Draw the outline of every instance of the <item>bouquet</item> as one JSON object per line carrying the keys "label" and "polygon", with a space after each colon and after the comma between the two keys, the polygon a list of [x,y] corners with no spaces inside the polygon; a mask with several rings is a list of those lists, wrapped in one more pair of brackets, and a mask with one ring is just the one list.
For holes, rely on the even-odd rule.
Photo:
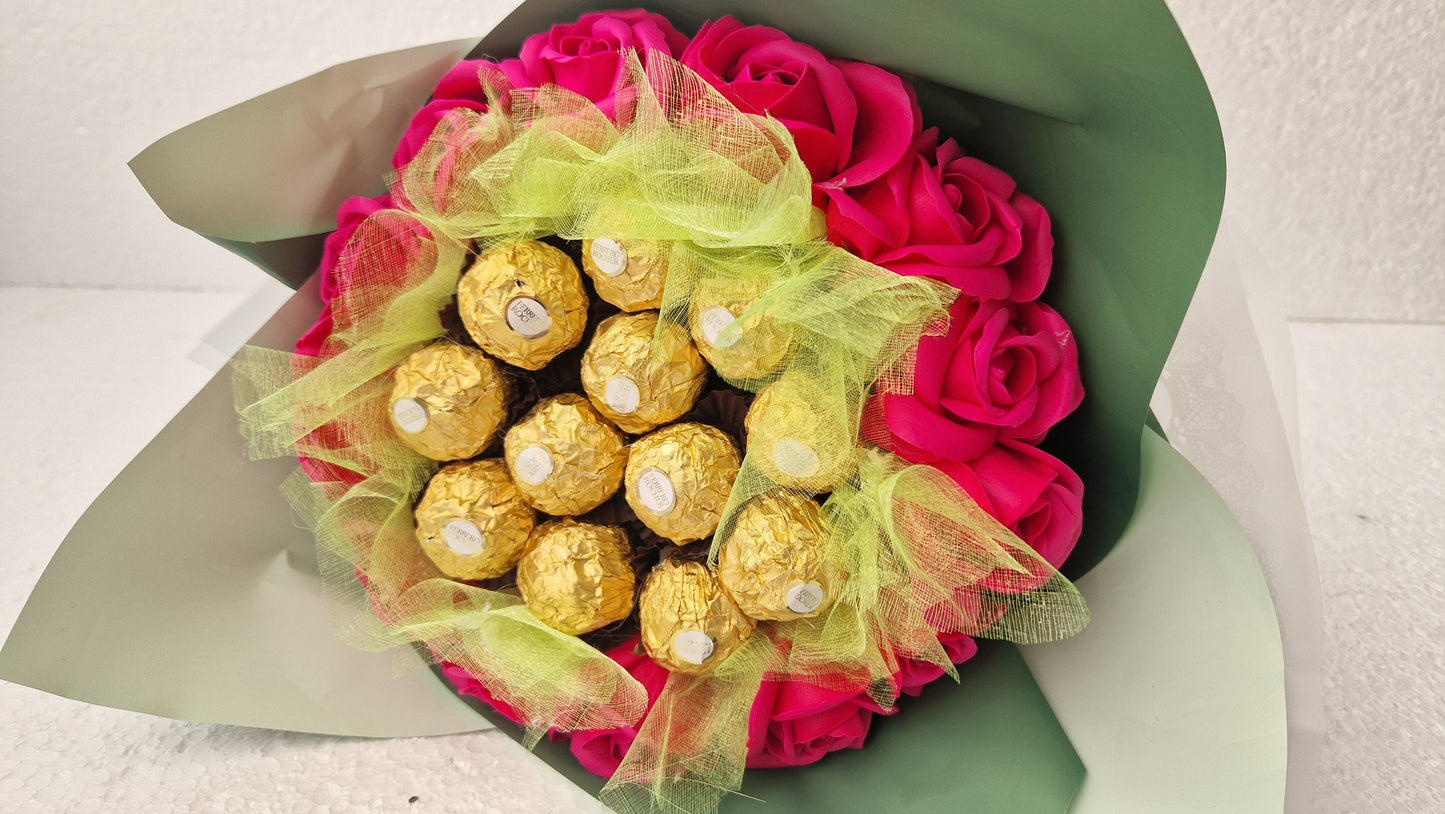
{"label": "bouquet", "polygon": [[[1099,431],[1087,433],[1068,433],[1069,424],[1062,425],[1050,435],[1051,449],[1067,459],[1078,462],[1078,467],[1090,485],[1090,500],[1098,504],[1098,512],[1091,508],[1088,514],[1090,527],[1085,529],[1083,540],[1079,545],[1079,571],[1084,569],[1102,556],[1117,535],[1128,515],[1128,505],[1132,499],[1131,471],[1137,471],[1137,464],[1130,464],[1131,448],[1137,450],[1137,437],[1131,445],[1127,439],[1129,432],[1137,433],[1139,419],[1130,415],[1138,416],[1142,410],[1142,401],[1136,397],[1139,392],[1147,392],[1149,382],[1122,381],[1131,378],[1123,373],[1111,376],[1110,366],[1129,373],[1140,363],[1136,361],[1124,362],[1120,360],[1139,360],[1143,357],[1142,367],[1147,370],[1151,363],[1147,359],[1151,353],[1156,357],[1155,362],[1162,360],[1162,353],[1157,346],[1142,342],[1144,353],[1139,353],[1137,349],[1119,348],[1130,344],[1107,330],[1100,330],[1096,332],[1105,347],[1097,348],[1089,341],[1080,342],[1080,347],[1085,359],[1084,369],[1085,381],[1089,381],[1091,370],[1088,360],[1091,353],[1108,362],[1094,367],[1093,374],[1099,381],[1089,385],[1090,398],[1073,421],[1077,426],[1087,421]],[[801,164],[805,174],[804,195],[784,196],[789,200],[798,200],[801,196],[803,203],[810,206],[815,201],[823,205],[819,208],[834,213],[830,221],[826,216],[821,224],[810,223],[800,227],[788,227],[800,230],[794,233],[778,232],[778,224],[749,224],[763,230],[773,229],[775,235],[781,234],[783,238],[771,237],[766,242],[758,240],[755,245],[796,245],[798,237],[816,235],[831,226],[831,232],[837,242],[846,243],[853,252],[870,255],[884,265],[891,263],[907,272],[909,266],[936,262],[936,258],[920,258],[905,251],[899,254],[899,245],[889,246],[884,238],[890,233],[897,234],[898,223],[878,222],[878,218],[870,221],[866,216],[871,214],[867,202],[881,199],[898,192],[900,185],[911,183],[916,173],[906,173],[902,170],[887,171],[899,167],[899,161],[877,174],[873,181],[857,184],[857,189],[849,183],[845,173],[840,177],[838,170],[847,169],[849,158],[840,157],[836,148],[828,148],[824,141],[813,137],[811,140],[795,139],[798,144],[796,164]],[[1039,328],[1043,323],[1029,320],[1039,312],[1020,318],[1017,305],[988,310],[984,306],[988,301],[1013,296],[1021,303],[1031,302],[1038,292],[1030,292],[1030,286],[1042,288],[1043,280],[1035,273],[1031,280],[1027,273],[1020,275],[1019,291],[1015,292],[1006,269],[986,280],[990,275],[980,275],[978,285],[989,286],[967,295],[970,299],[960,301],[966,304],[953,306],[954,316],[947,329],[941,329],[926,316],[930,311],[925,309],[910,323],[916,326],[913,341],[901,343],[903,351],[889,362],[905,364],[879,364],[876,357],[872,359],[870,370],[907,370],[921,378],[929,364],[940,364],[945,371],[956,348],[967,347],[974,351],[992,341],[997,342],[997,333],[992,340],[985,336],[982,340],[978,331],[990,325],[1007,326],[1016,333],[1004,333],[1009,341],[1018,336],[1039,336],[1058,332],[1059,328]],[[1040,459],[1022,450],[1033,447],[1031,442],[1038,440],[1039,426],[1027,426],[1027,417],[1011,416],[1020,422],[1013,427],[1025,426],[1020,435],[1000,439],[996,431],[990,438],[987,430],[979,432],[978,422],[972,420],[969,427],[971,438],[965,440],[983,451],[971,456],[961,453],[951,456],[940,454],[932,443],[918,443],[919,436],[907,436],[906,427],[919,427],[919,415],[927,422],[947,416],[927,412],[928,408],[938,409],[940,404],[937,398],[930,399],[928,392],[917,386],[916,381],[901,380],[891,389],[886,386],[870,393],[879,392],[885,397],[874,400],[855,399],[851,401],[845,395],[841,400],[845,411],[855,411],[860,414],[866,413],[870,420],[863,423],[874,431],[864,434],[864,440],[881,440],[903,453],[917,458],[932,455],[936,458],[932,463],[943,463],[945,468],[949,466],[948,461],[963,463],[979,459],[986,453],[993,455],[994,464],[981,468],[997,471],[1011,470],[1015,472],[1029,471],[1030,467],[1021,464],[1031,462],[1037,463]],[[979,137],[970,143],[970,152],[974,143],[981,145],[980,149],[991,158],[1008,155],[1011,151],[1006,145],[1010,137],[1000,134],[1009,130],[1010,121],[1018,122],[1018,114],[1007,106],[990,103],[986,98],[975,98],[951,97],[938,86],[920,79],[915,84],[922,107],[930,112],[930,121],[952,122],[953,126],[944,129],[951,133],[969,130]],[[1028,521],[1030,505],[1015,505],[1005,509],[991,504],[997,496],[997,489],[991,493],[984,477],[980,477],[977,471],[972,472],[976,480],[971,481],[965,469],[959,467],[948,481],[953,484],[962,484],[961,494],[972,493],[976,502],[996,512],[1014,512],[1009,520],[1029,543],[1037,541],[1040,549],[1049,549],[1042,541],[1055,540],[1054,547],[1044,559],[1060,559],[1073,541],[1077,528],[1077,512],[1059,512],[1053,523],[1041,522],[1037,516]],[[1068,314],[1076,332],[1085,337],[1094,335],[1083,327],[1092,321],[1095,325],[1115,319],[1121,312],[1118,303],[1097,309],[1079,308],[1079,300],[1087,304],[1093,299],[1108,299],[1096,289],[1070,282],[1077,268],[1082,278],[1088,279],[1091,273],[1088,252],[1083,252],[1083,261],[1066,264],[1067,273],[1056,275],[1054,284],[1059,287],[1060,299],[1054,299],[1051,293],[1046,299],[1060,304],[1060,310]],[[234,248],[262,258],[274,272],[284,276],[300,276],[299,271],[307,266],[307,262],[293,263],[284,252],[306,241],[299,239],[292,243],[274,239],[274,234],[264,234],[264,230],[253,231],[212,229],[219,239]],[[1068,229],[1080,229],[1074,237],[1076,247],[1090,244],[1093,227],[1100,227],[1099,221],[1091,222],[1087,213],[1080,218],[1058,217],[1052,200],[1060,200],[1070,211],[1070,195],[1062,192],[1068,172],[1060,174],[1063,179],[1045,177],[1031,180],[1020,178],[1022,187],[1050,204],[1056,213],[1054,224],[1056,232],[1061,235],[1061,245],[1067,248],[1070,244]],[[916,167],[953,166],[961,162],[974,163],[971,158],[950,151],[956,148],[942,138],[930,143],[927,135],[920,126],[917,133],[909,131],[905,152],[917,158]],[[319,438],[319,443],[312,449],[319,454],[308,453],[307,467],[315,475],[320,474],[323,479],[345,483],[344,462],[325,460],[324,450],[336,448],[336,438]],[[1042,495],[1046,493],[1055,496],[1049,505],[1069,505],[1066,495],[1077,494],[1077,484],[1056,468],[1047,478],[1035,472],[1033,476],[1040,485],[1037,494]],[[450,112],[460,109],[483,115],[482,106],[491,112],[493,100],[482,93],[483,99],[471,98],[468,104],[427,105],[430,110],[423,110],[423,116],[432,116],[428,126],[434,133],[436,122],[447,124],[448,117],[455,119],[458,114]],[[1162,308],[1166,311],[1170,311],[1170,303],[1180,303],[1187,298],[1188,281],[1181,287],[1176,279],[1167,284],[1151,282],[1142,275],[1138,281],[1141,289],[1154,291],[1157,296],[1149,308]],[[382,229],[366,228],[382,234],[388,250],[400,255],[415,254],[415,246],[408,242],[414,237],[398,222],[394,221]],[[615,76],[611,88],[622,88],[636,95],[656,85],[651,81],[637,81],[636,77],[647,77],[649,66],[640,58],[632,62],[621,60],[618,64],[627,64],[633,78],[632,84],[615,82]],[[590,119],[594,122],[613,121],[617,113],[616,93],[611,100],[612,108],[607,110],[608,100],[605,93],[592,95],[604,97],[595,99],[587,95],[584,89],[571,92],[586,99],[602,115],[602,119]],[[1069,111],[1069,102],[1062,97],[1048,98],[1048,93],[1033,100],[1043,109],[1062,118],[1077,116],[1078,111]],[[430,159],[423,157],[423,164],[429,168],[426,173],[434,182],[439,178],[447,178],[446,173],[449,167],[446,150],[438,152],[434,150]],[[415,194],[417,187],[412,187],[412,191],[407,193],[409,202],[415,209],[430,205],[438,210],[454,197],[449,195],[429,200],[425,194]],[[900,669],[895,685],[882,693],[868,694],[867,699],[883,710],[886,706],[878,702],[880,696],[890,701],[906,683]],[[660,42],[667,48],[651,50],[667,53],[672,59],[676,43],[670,44],[668,32],[659,25],[650,33],[636,35],[642,39],[661,37]],[[1190,239],[1182,241],[1169,240],[1170,250],[1186,254],[1200,251],[1199,234]],[[1118,411],[1100,407],[1091,412],[1090,404],[1100,399],[1114,406],[1131,399],[1120,397],[1121,392],[1135,394],[1133,407]],[[1069,387],[1062,386],[1049,394],[1054,405],[1068,405],[1073,396]],[[571,97],[554,96],[547,98],[532,97],[529,102],[539,109],[551,103],[565,103],[569,105],[574,101]],[[1026,213],[1020,221],[1032,225],[1035,238],[1039,234],[1040,214],[1043,210],[1031,210],[1024,204]],[[293,327],[282,331],[290,330],[299,333],[304,325],[312,322],[309,317],[299,312],[283,316],[289,318]],[[806,757],[801,750],[791,751],[785,746],[772,752],[793,763]],[[983,180],[975,179],[970,182],[985,186],[999,198],[998,175],[990,175]],[[1037,581],[1041,575],[1043,582],[1051,582],[1057,578],[1042,569],[1032,569],[1026,565],[1022,570],[1030,573],[1031,581]],[[1125,167],[1119,177],[1141,177],[1149,174],[1150,166]],[[1025,158],[1016,162],[1017,167],[1005,161],[996,159],[997,163],[1006,165],[1016,175],[1029,172],[1029,160]],[[728,35],[755,36],[758,32],[739,25],[736,29],[720,32],[719,39],[726,39]],[[512,26],[513,31],[532,31],[542,27],[530,25],[524,12]],[[774,121],[783,124],[779,129],[791,137],[794,129],[801,133],[807,131],[795,121],[793,130],[788,128],[783,114],[779,112]],[[1119,230],[1116,224],[1105,223],[1099,230],[1108,238],[1117,238]],[[974,132],[965,125],[973,114],[978,116],[977,121],[989,123],[981,129]],[[923,349],[936,348],[943,352],[919,350],[914,357],[907,357],[919,344],[916,340],[920,334],[924,336]],[[851,740],[846,736],[837,739],[837,745],[853,745],[862,733],[856,731]],[[1038,257],[1039,242],[1030,244],[1022,256]],[[931,670],[935,669],[940,672],[949,668],[935,660],[922,662]],[[950,664],[955,656],[968,655],[961,647],[946,650]],[[419,148],[414,140],[409,145],[403,142],[403,149],[426,154],[425,146]],[[522,84],[515,76],[508,78],[506,70],[499,68],[503,79],[514,86]],[[794,171],[789,168],[794,162],[778,160],[783,176]],[[310,335],[312,341],[330,333],[323,325]],[[628,98],[622,106],[624,112],[635,110],[636,98]],[[626,218],[619,218],[616,223],[625,224],[636,220],[637,213],[634,209]],[[340,251],[329,261],[326,268],[337,268],[337,259],[345,255],[346,251]],[[612,58],[616,63],[618,58],[604,56],[621,52],[599,49],[599,59]],[[974,664],[984,670],[989,670],[989,659],[981,657]],[[686,240],[690,236],[670,235],[664,233],[656,236],[676,240]],[[1041,530],[1057,527],[1066,531],[1050,536]],[[1000,196],[1006,202],[1015,197],[1011,187]],[[1170,330],[1165,319],[1162,326],[1153,326],[1154,330],[1166,333]],[[614,747],[605,744],[605,740],[593,736],[592,741],[602,740],[605,745],[597,753],[606,752]],[[550,121],[544,116],[534,116],[528,112],[529,121]],[[783,138],[772,138],[774,157],[781,155],[775,146]],[[495,37],[504,40],[509,35],[505,26]],[[694,278],[701,280],[708,280],[705,272],[694,272]],[[919,291],[937,290],[930,284],[915,289]],[[442,61],[440,57],[429,55],[425,58],[435,63]],[[400,174],[404,191],[407,170],[402,170]],[[1018,325],[1031,325],[1033,330],[1020,331]],[[863,709],[862,704],[849,701],[853,709]],[[1149,257],[1157,262],[1163,257],[1156,252]],[[478,143],[473,141],[464,146],[463,153]],[[690,264],[697,269],[703,265],[703,261],[694,261]],[[652,222],[649,231],[656,231],[661,224]],[[355,564],[342,561],[343,571]],[[566,107],[568,114],[577,112],[577,107]],[[1100,474],[1098,478],[1090,477],[1091,468]],[[668,772],[655,773],[654,777],[668,777]],[[458,152],[458,144],[452,143],[452,155]],[[439,265],[435,258],[427,257],[432,266]],[[1060,481],[1056,488],[1050,489],[1046,484]],[[1041,418],[1037,423],[1046,426],[1050,421]],[[467,128],[454,128],[455,133],[467,132]],[[1075,305],[1065,307],[1064,302],[1072,299]],[[917,71],[922,76],[930,76],[930,71]],[[563,135],[576,136],[575,131],[565,131]],[[336,562],[323,562],[323,566],[336,566]],[[617,726],[605,730],[611,732],[621,731]],[[585,139],[573,139],[574,143],[587,143]],[[754,774],[750,772],[748,783],[753,783]],[[1081,255],[1065,252],[1077,260]],[[806,143],[808,156],[804,156],[803,143]],[[800,303],[801,298],[782,302]],[[345,238],[335,238],[334,243],[342,243]],[[1120,494],[1128,494],[1127,499],[1117,499]],[[1084,449],[1100,454],[1089,454],[1078,449]],[[780,137],[784,134],[775,129],[773,133]],[[429,79],[425,86],[429,88],[434,85]],[[1037,270],[1037,264],[1024,263],[1025,267],[1031,265]],[[876,750],[871,748],[861,754],[865,755]],[[1114,357],[1109,356],[1110,351],[1119,351]],[[439,88],[448,86],[445,78]],[[667,110],[667,105],[659,105],[658,109]],[[574,233],[581,237],[587,236],[580,231]],[[991,663],[995,665],[1000,664],[996,657]],[[503,52],[493,44],[494,52]],[[1011,257],[1020,257],[1016,249]],[[304,558],[304,554],[296,554],[294,558]],[[1207,245],[1207,234],[1201,238]],[[867,142],[875,145],[880,142],[875,140]],[[798,223],[798,218],[791,218],[792,223]],[[966,422],[953,422],[965,427]],[[435,216],[446,214],[436,210]],[[551,129],[546,131],[556,133],[558,128]],[[424,308],[417,313],[428,314]],[[901,426],[905,428],[904,433],[897,430]],[[766,155],[766,151],[759,151],[758,155]],[[333,328],[336,314],[333,308]],[[902,660],[894,663],[902,667]],[[779,799],[773,795],[768,795],[770,799]],[[1122,477],[1111,470],[1122,472]],[[830,166],[834,174],[828,175]],[[981,467],[968,467],[970,471]],[[901,281],[909,278],[895,277]],[[911,415],[913,423],[907,424]],[[647,700],[654,700],[650,693]],[[1143,216],[1142,221],[1147,222],[1148,218]],[[982,355],[990,355],[986,349]],[[1076,448],[1070,455],[1070,447]],[[827,158],[832,155],[832,164]],[[985,262],[982,266],[994,265]],[[323,279],[321,284],[326,285],[327,281]],[[925,442],[934,440],[925,437]],[[919,675],[928,675],[926,670]],[[642,239],[647,236],[640,236],[635,239]],[[421,255],[433,250],[427,249]],[[1144,330],[1152,327],[1146,324]],[[1068,381],[1066,376],[1060,382]],[[418,63],[423,58],[418,55]],[[538,83],[538,88],[546,83]],[[442,183],[452,183],[447,179]],[[163,200],[165,195],[157,195]],[[824,336],[828,332],[818,332]],[[978,716],[981,721],[986,716]],[[1129,313],[1126,307],[1122,312]],[[753,698],[761,697],[754,693]],[[987,407],[999,405],[982,405]]]}
{"label": "bouquet", "polygon": [[420,643],[463,686],[539,736],[582,734],[574,748],[587,767],[612,779],[602,798],[618,808],[708,810],[741,782],[742,765],[796,765],[862,742],[870,718],[859,713],[845,732],[800,742],[796,736],[837,716],[802,711],[822,704],[882,713],[974,654],[973,636],[1047,642],[1076,633],[1088,618],[1080,596],[1055,570],[1079,537],[1079,478],[1034,445],[1083,398],[1073,340],[1064,319],[1041,303],[1053,247],[1047,214],[1005,175],[924,126],[910,85],[880,67],[826,57],[777,30],[721,18],[687,40],[662,16],[640,11],[590,14],[527,40],[517,61],[466,60],[447,73],[400,143],[390,194],[346,203],[323,262],[323,316],[300,340],[301,358],[257,350],[238,361],[238,399],[255,452],[297,451],[317,484],[292,491],[299,511],[316,530],[333,595],[360,594],[357,615],[381,643]]}

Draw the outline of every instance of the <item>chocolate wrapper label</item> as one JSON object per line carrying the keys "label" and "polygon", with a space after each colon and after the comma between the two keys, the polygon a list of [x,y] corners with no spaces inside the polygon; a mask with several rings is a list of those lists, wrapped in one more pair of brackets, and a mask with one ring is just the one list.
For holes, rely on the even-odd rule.
{"label": "chocolate wrapper label", "polygon": [[535,299],[527,297],[519,297],[510,301],[506,308],[508,325],[512,331],[525,338],[532,339],[543,336],[551,329],[552,323],[551,316],[545,307]]}
{"label": "chocolate wrapper label", "polygon": [[392,403],[392,414],[397,426],[405,432],[413,434],[421,432],[426,429],[429,421],[428,413],[424,404],[412,398],[402,398]]}
{"label": "chocolate wrapper label", "polygon": [[663,515],[670,513],[676,504],[676,492],[672,482],[664,473],[655,468],[647,468],[639,478],[639,496],[645,506],[656,514]]}
{"label": "chocolate wrapper label", "polygon": [[804,615],[817,611],[824,602],[826,594],[821,585],[816,582],[797,582],[788,587],[786,597],[786,605],[791,612]]}
{"label": "chocolate wrapper label", "polygon": [[447,523],[443,530],[443,539],[448,548],[457,553],[464,556],[471,556],[481,551],[485,544],[485,537],[475,524],[465,520],[454,520]]}
{"label": "chocolate wrapper label", "polygon": [[624,376],[613,376],[607,383],[604,398],[608,406],[617,412],[626,415],[634,413],[639,405],[640,399],[640,392],[635,382]]}
{"label": "chocolate wrapper label", "polygon": [[679,631],[672,639],[671,648],[674,655],[687,663],[700,665],[712,657],[716,647],[714,641],[701,630],[691,629]]}
{"label": "chocolate wrapper label", "polygon": [[627,268],[628,257],[626,252],[618,241],[611,239],[597,239],[592,241],[589,254],[593,262],[602,273],[609,277],[615,277]]}
{"label": "chocolate wrapper label", "polygon": [[551,452],[541,445],[533,445],[522,450],[517,457],[517,477],[531,484],[539,484],[545,481],[551,474],[554,467]]}
{"label": "chocolate wrapper label", "polygon": [[710,345],[717,348],[726,349],[736,345],[741,338],[741,333],[734,333],[723,336],[724,331],[736,321],[736,316],[726,308],[721,306],[711,306],[703,311],[701,317],[701,326],[704,339]]}

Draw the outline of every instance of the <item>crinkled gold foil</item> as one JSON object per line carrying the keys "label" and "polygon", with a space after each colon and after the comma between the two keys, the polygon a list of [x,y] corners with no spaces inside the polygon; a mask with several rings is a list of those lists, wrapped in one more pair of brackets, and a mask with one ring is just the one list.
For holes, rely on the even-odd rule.
{"label": "crinkled gold foil", "polygon": [[790,621],[816,615],[831,605],[837,594],[840,578],[827,572],[825,565],[827,535],[817,502],[795,492],[775,490],[754,497],[738,512],[735,527],[719,553],[718,580],[744,614],[759,620]]}
{"label": "crinkled gold foil", "polygon": [[820,398],[822,383],[807,375],[790,373],[761,390],[746,415],[747,449],[751,463],[764,475],[778,485],[817,494],[831,491],[839,482],[853,473],[856,463],[853,429],[842,424],[846,417],[824,414],[815,405],[829,400]]}
{"label": "crinkled gold foil", "polygon": [[414,352],[396,368],[389,409],[391,423],[401,441],[414,450],[431,459],[444,461],[470,458],[484,451],[492,442],[506,416],[507,382],[497,364],[482,352],[448,341],[441,341]]}
{"label": "crinkled gold foil", "polygon": [[703,538],[713,533],[719,522],[741,463],[739,452],[730,436],[715,428],[695,422],[663,426],[633,443],[626,468],[625,487],[626,500],[642,522],[659,535],[679,544]]}
{"label": "crinkled gold foil", "polygon": [[521,499],[501,458],[445,465],[433,476],[415,510],[417,538],[423,550],[444,574],[455,579],[476,580],[498,577],[515,567],[524,550],[535,523],[535,511]]}
{"label": "crinkled gold foil", "polygon": [[601,321],[581,361],[581,377],[584,390],[596,408],[625,432],[639,434],[676,419],[692,408],[706,383],[707,366],[683,329],[673,323],[665,325],[660,335],[659,352],[655,357],[653,342],[659,323],[659,314],[653,310],[635,314],[618,314]]}
{"label": "crinkled gold foil", "polygon": [[668,266],[670,242],[634,239],[584,239],[582,243],[582,268],[593,281],[595,291],[600,298],[625,311],[634,312],[660,308]]}
{"label": "crinkled gold foil", "polygon": [[535,240],[484,254],[467,270],[458,287],[458,312],[468,332],[480,347],[504,362],[529,370],[539,370],[558,354],[579,344],[586,326],[589,305],[577,267],[567,255],[555,248]]}
{"label": "crinkled gold foil", "polygon": [[567,517],[542,524],[534,530],[529,546],[518,565],[517,580],[522,597],[535,616],[544,623],[564,633],[579,635],[627,618],[632,611],[635,591],[635,576],[631,564],[631,548],[625,531],[618,527],[579,523]]}
{"label": "crinkled gold foil", "polygon": [[785,323],[769,316],[766,308],[754,309],[754,305],[766,291],[759,285],[741,281],[706,278],[699,281],[689,300],[688,314],[689,330],[699,351],[722,376],[734,381],[759,379],[775,373],[788,358],[792,350],[791,332]]}
{"label": "crinkled gold foil", "polygon": [[750,638],[755,630],[755,622],[741,611],[722,588],[712,570],[702,563],[672,560],[662,563],[649,574],[639,599],[641,638],[650,657],[669,670],[694,675],[708,675]]}
{"label": "crinkled gold foil", "polygon": [[614,495],[622,481],[628,456],[623,436],[582,396],[569,393],[542,400],[507,432],[504,443],[505,459],[517,488],[528,502],[539,510],[555,515],[577,515],[590,511]]}

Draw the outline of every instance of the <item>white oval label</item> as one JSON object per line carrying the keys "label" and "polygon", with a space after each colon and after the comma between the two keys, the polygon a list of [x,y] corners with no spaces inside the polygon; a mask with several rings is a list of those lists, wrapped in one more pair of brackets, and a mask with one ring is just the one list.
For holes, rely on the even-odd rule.
{"label": "white oval label", "polygon": [[540,484],[548,478],[553,470],[554,463],[550,451],[545,447],[538,445],[533,445],[525,448],[519,452],[516,461],[516,474],[519,479],[530,484]]}
{"label": "white oval label", "polygon": [[593,262],[602,273],[610,277],[616,276],[626,269],[628,262],[628,257],[624,248],[616,239],[596,239],[591,242],[590,252]]}
{"label": "white oval label", "polygon": [[666,514],[672,510],[676,503],[675,487],[666,474],[655,468],[650,467],[641,474],[638,481],[638,490],[641,501],[648,510],[660,515]]}
{"label": "white oval label", "polygon": [[619,414],[632,414],[640,404],[640,395],[638,387],[631,379],[624,376],[618,375],[608,380],[605,390],[604,399],[607,405]]}
{"label": "white oval label", "polygon": [[444,526],[442,536],[447,547],[456,553],[465,556],[475,555],[481,551],[485,544],[485,539],[479,528],[469,520],[452,520]]}
{"label": "white oval label", "polygon": [[782,473],[794,477],[807,477],[817,472],[820,465],[819,457],[810,446],[796,439],[786,438],[777,441],[772,445],[771,453],[774,463]]}
{"label": "white oval label", "polygon": [[715,305],[707,308],[701,314],[700,323],[704,339],[711,346],[725,349],[737,344],[741,337],[739,333],[732,334],[721,342],[717,341],[719,337],[736,319],[733,313],[724,307]]}
{"label": "white oval label", "polygon": [[715,642],[701,630],[689,629],[680,631],[674,635],[671,644],[673,652],[682,660],[691,664],[701,664],[711,657],[715,649]]}
{"label": "white oval label", "polygon": [[793,613],[802,614],[808,614],[818,609],[825,598],[825,592],[819,583],[810,581],[793,583],[787,590],[785,599],[787,608]]}
{"label": "white oval label", "polygon": [[518,297],[509,302],[506,307],[506,318],[509,328],[519,335],[529,339],[542,336],[550,330],[552,322],[549,312],[539,301],[529,297]]}
{"label": "white oval label", "polygon": [[414,434],[423,431],[429,424],[429,415],[425,404],[415,399],[409,398],[402,398],[394,402],[391,409],[393,418],[397,426],[405,432]]}

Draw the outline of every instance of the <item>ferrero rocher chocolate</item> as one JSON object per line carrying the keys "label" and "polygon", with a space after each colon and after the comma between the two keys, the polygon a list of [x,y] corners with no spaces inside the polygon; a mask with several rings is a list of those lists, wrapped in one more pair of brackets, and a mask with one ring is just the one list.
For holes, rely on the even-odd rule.
{"label": "ferrero rocher chocolate", "polygon": [[582,268],[593,281],[595,291],[599,297],[625,311],[632,312],[660,308],[667,271],[671,243],[647,240],[598,238],[582,240]]}
{"label": "ferrero rocher chocolate", "polygon": [[729,436],[716,428],[698,423],[666,425],[633,443],[626,468],[625,487],[626,500],[642,522],[659,535],[679,544],[703,538],[716,530],[741,462],[737,448]]}
{"label": "ferrero rocher chocolate", "polygon": [[423,550],[442,572],[452,578],[467,580],[487,579],[500,576],[513,568],[524,551],[535,522],[535,511],[521,499],[501,458],[445,465],[433,476],[415,510],[417,538]]}
{"label": "ferrero rocher chocolate", "polygon": [[826,534],[818,505],[811,499],[791,491],[775,490],[754,497],[738,512],[733,530],[721,549],[718,566],[719,581],[744,614],[759,620],[789,621],[816,615],[830,605],[836,597],[839,579],[825,572]]}
{"label": "ferrero rocher chocolate", "polygon": [[507,394],[506,380],[497,364],[482,352],[448,341],[441,341],[414,352],[395,369],[389,412],[391,424],[402,442],[424,456],[441,461],[465,459],[479,454],[490,445],[506,416]]}
{"label": "ferrero rocher chocolate", "polygon": [[526,501],[538,509],[553,515],[578,515],[592,510],[612,496],[621,484],[628,456],[623,436],[602,417],[585,397],[569,393],[542,400],[507,432],[504,442],[505,459],[516,486]]}
{"label": "ferrero rocher chocolate", "polygon": [[749,380],[764,377],[778,370],[790,355],[792,348],[791,334],[786,324],[768,313],[768,308],[752,308],[765,292],[760,284],[706,277],[698,282],[689,300],[688,317],[690,331],[699,351],[723,377],[734,380]]}
{"label": "ferrero rocher chocolate", "polygon": [[627,618],[632,611],[635,589],[635,575],[630,563],[631,551],[625,531],[618,527],[580,523],[568,518],[543,523],[534,530],[529,546],[518,565],[517,580],[522,597],[534,615],[545,624],[565,633],[579,635]]}
{"label": "ferrero rocher chocolate", "polygon": [[702,563],[674,560],[664,562],[651,572],[646,581],[639,600],[641,637],[649,656],[669,670],[696,675],[707,675],[749,639],[754,632],[755,622],[743,614],[722,588],[712,571]]}
{"label": "ferrero rocher chocolate", "polygon": [[659,337],[661,343],[658,356],[654,358],[653,341],[660,321],[657,311],[646,311],[635,314],[618,314],[601,321],[581,361],[581,377],[584,390],[598,410],[625,432],[640,434],[677,418],[692,408],[706,383],[707,366],[682,328],[673,324],[665,325]]}
{"label": "ferrero rocher chocolate", "polygon": [[562,251],[536,240],[479,256],[461,280],[457,293],[459,314],[467,330],[480,347],[502,361],[529,370],[538,370],[560,353],[579,344],[585,329],[589,305],[576,264]]}
{"label": "ferrero rocher chocolate", "polygon": [[745,418],[748,459],[761,473],[778,485],[813,493],[830,492],[840,480],[852,474],[855,462],[853,430],[844,424],[846,416],[831,414],[819,408],[819,404],[829,401],[822,390],[823,384],[814,377],[790,372],[758,393]]}

